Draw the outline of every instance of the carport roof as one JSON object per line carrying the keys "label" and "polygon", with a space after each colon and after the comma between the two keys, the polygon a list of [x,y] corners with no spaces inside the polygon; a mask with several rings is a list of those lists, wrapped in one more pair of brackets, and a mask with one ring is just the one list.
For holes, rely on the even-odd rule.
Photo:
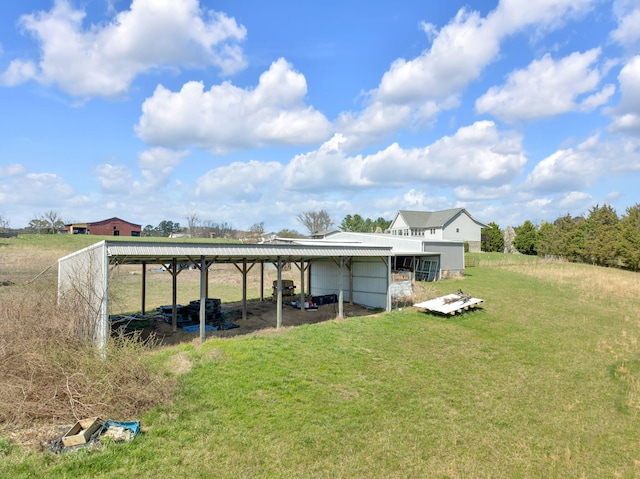
{"label": "carport roof", "polygon": [[[189,261],[198,260],[203,256],[207,259],[218,263],[243,261],[254,262],[283,260],[288,261],[325,257],[379,257],[392,255],[392,248],[384,246],[340,245],[298,245],[216,243],[185,243],[130,241],[116,241],[104,240],[109,261],[124,264],[135,264],[155,262],[161,264],[172,261],[175,257],[178,261]],[[82,250],[73,254],[80,254]],[[96,247],[98,244],[88,248]]]}

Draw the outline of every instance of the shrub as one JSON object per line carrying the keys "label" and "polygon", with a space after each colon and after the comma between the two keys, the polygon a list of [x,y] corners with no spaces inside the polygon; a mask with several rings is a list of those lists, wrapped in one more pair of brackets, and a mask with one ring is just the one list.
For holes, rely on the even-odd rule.
{"label": "shrub", "polygon": [[0,424],[26,425],[34,421],[63,421],[67,423],[83,417],[98,416],[124,419],[134,417],[154,405],[169,400],[175,388],[175,380],[152,368],[146,352],[150,345],[136,336],[120,337],[110,341],[107,348],[107,360],[103,359],[94,346],[78,338],[76,325],[79,318],[74,317],[74,311],[58,305],[54,287],[36,288],[12,287],[12,292],[3,291],[3,300],[0,305],[0,375]]}

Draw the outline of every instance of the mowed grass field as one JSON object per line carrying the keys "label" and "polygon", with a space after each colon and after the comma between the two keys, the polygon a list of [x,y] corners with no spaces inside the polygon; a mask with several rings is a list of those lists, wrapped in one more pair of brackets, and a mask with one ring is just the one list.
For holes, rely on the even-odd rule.
{"label": "mowed grass field", "polygon": [[484,254],[462,279],[433,283],[436,294],[447,294],[460,289],[486,301],[479,310],[454,317],[431,316],[414,308],[227,339],[209,339],[203,346],[194,343],[148,352],[148,359],[179,378],[179,390],[173,402],[136,417],[113,420],[140,420],[144,431],[133,441],[59,455],[22,449],[0,437],[0,477],[294,478],[640,478],[640,276],[625,271],[512,256]]}

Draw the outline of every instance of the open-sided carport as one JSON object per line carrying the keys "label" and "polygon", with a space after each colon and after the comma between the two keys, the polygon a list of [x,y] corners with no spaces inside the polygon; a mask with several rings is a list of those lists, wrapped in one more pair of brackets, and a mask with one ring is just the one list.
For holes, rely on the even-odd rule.
{"label": "open-sided carport", "polygon": [[[371,284],[378,301],[384,296],[385,308],[388,312],[392,308],[389,293],[391,281],[391,248],[383,246],[287,245],[268,244],[190,243],[127,241],[105,240],[59,259],[58,278],[58,289],[59,299],[82,309],[88,330],[92,332],[95,342],[101,347],[105,347],[109,332],[109,268],[126,264],[142,264],[141,311],[145,311],[146,266],[155,264],[163,265],[173,278],[172,311],[172,329],[177,330],[176,309],[177,278],[180,272],[190,265],[195,265],[200,271],[200,340],[205,341],[205,301],[207,297],[209,267],[215,263],[233,264],[243,276],[243,318],[246,318],[247,273],[258,264],[273,263],[277,270],[277,328],[282,324],[282,269],[285,264],[294,264],[299,268],[301,285],[300,292],[302,305],[305,293],[305,274],[315,261],[330,262],[336,265],[335,290],[338,297],[338,316],[343,316],[344,286],[353,287],[353,271],[358,271],[357,265],[361,263],[366,266],[362,271],[371,271],[371,264],[377,264],[377,272],[385,270],[385,275],[378,274],[377,281]],[[353,291],[349,291],[350,301],[354,299]],[[326,293],[326,281],[322,283]],[[378,306],[371,304],[362,304],[366,306]]]}

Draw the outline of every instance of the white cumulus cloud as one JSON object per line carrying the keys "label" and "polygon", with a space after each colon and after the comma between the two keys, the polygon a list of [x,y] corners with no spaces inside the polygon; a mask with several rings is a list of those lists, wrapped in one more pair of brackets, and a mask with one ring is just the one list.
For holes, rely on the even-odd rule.
{"label": "white cumulus cloud", "polygon": [[[600,49],[596,48],[583,53],[576,52],[556,61],[548,53],[540,59],[533,61],[526,69],[518,70],[510,74],[505,85],[491,88],[476,101],[476,110],[480,113],[488,113],[507,121],[528,120],[557,115],[573,111],[590,111],[607,102],[616,89],[611,85],[606,85],[600,91],[596,92],[603,77],[603,72],[594,66],[600,54]],[[584,99],[580,96],[588,93],[592,94]]]}
{"label": "white cumulus cloud", "polygon": [[184,150],[174,150],[160,147],[156,147],[143,152],[139,155],[138,166],[140,167],[142,175],[145,181],[143,187],[147,188],[154,188],[166,185],[175,167],[179,165],[182,161],[189,153]]}
{"label": "white cumulus cloud", "polygon": [[0,183],[0,204],[5,205],[13,205],[19,208],[27,206],[45,209],[56,209],[75,194],[75,190],[59,175],[52,173],[23,173],[16,171],[14,175],[10,177],[10,181]]}
{"label": "white cumulus cloud", "polygon": [[[440,111],[458,107],[460,96],[469,84],[480,76],[484,68],[499,57],[501,43],[511,35],[527,30],[533,30],[533,34],[558,28],[570,20],[586,13],[594,6],[596,0],[542,0],[534,2],[527,0],[503,0],[485,17],[467,8],[460,9],[454,19],[439,30],[433,24],[422,22],[421,27],[432,44],[415,58],[395,60],[384,74],[377,88],[368,92],[367,103],[361,112],[346,112],[341,115],[338,123],[344,132],[349,134],[349,143],[358,146],[376,141],[395,129],[415,123],[429,123]],[[387,112],[393,113],[385,118]]]}
{"label": "white cumulus cloud", "polygon": [[306,79],[302,74],[293,70],[291,65],[285,59],[278,59],[260,77],[258,86],[254,89],[243,89],[235,86],[230,82],[224,82],[205,91],[203,83],[194,81],[186,83],[179,92],[173,92],[162,86],[158,86],[153,96],[147,99],[142,106],[143,113],[136,128],[137,135],[148,144],[174,148],[193,146],[208,150],[217,154],[236,149],[273,145],[315,144],[326,139],[330,131],[330,124],[324,115],[304,103],[307,90]]}
{"label": "white cumulus cloud", "polygon": [[124,165],[114,165],[106,163],[98,166],[93,169],[93,172],[98,176],[98,180],[102,192],[108,194],[121,194],[130,191],[133,183],[133,175],[130,169]]}
{"label": "white cumulus cloud", "polygon": [[612,111],[613,115],[613,120],[610,127],[612,131],[620,131],[630,133],[640,137],[640,55],[632,58],[621,70],[618,79],[620,84],[621,96],[620,104],[615,107]]}
{"label": "white cumulus cloud", "polygon": [[41,11],[21,17],[20,22],[24,30],[36,38],[40,44],[41,56],[37,64],[29,60],[15,59],[1,77],[3,84],[10,86],[31,79],[47,84],[54,84],[72,96],[89,97],[95,96],[114,97],[126,92],[136,76],[155,68],[196,67],[215,66],[224,74],[234,73],[246,65],[239,42],[245,38],[246,29],[222,13],[201,9],[198,0],[133,0],[128,10],[120,12],[109,23],[84,26],[85,11],[75,8],[66,0],[56,0],[50,11]]}
{"label": "white cumulus cloud", "polygon": [[629,138],[607,142],[600,139],[598,134],[592,136],[574,148],[567,148],[558,150],[538,163],[525,180],[525,189],[541,192],[554,192],[579,191],[589,187],[605,175],[623,175],[628,173],[640,171],[640,163],[636,160],[640,155],[640,141]]}
{"label": "white cumulus cloud", "polygon": [[214,199],[254,201],[264,194],[264,185],[278,183],[283,167],[279,162],[261,162],[253,160],[245,163],[237,162],[211,170],[198,179],[196,186],[196,195],[203,198]]}
{"label": "white cumulus cloud", "polygon": [[19,175],[26,172],[25,166],[18,164],[9,164],[7,165],[0,165],[0,179],[13,176]]}
{"label": "white cumulus cloud", "polygon": [[364,156],[348,156],[342,146],[348,141],[343,135],[336,135],[316,151],[296,156],[285,169],[284,183],[287,188],[296,189],[302,187],[311,188],[305,181],[313,171],[314,184],[322,188],[354,188],[388,186],[398,186],[409,183],[422,183],[443,186],[453,186],[473,184],[496,185],[509,181],[521,174],[526,159],[522,150],[521,137],[509,132],[500,132],[494,123],[489,121],[479,121],[469,126],[460,128],[453,136],[446,136],[423,148],[403,148],[397,143],[393,143],[383,150]]}
{"label": "white cumulus cloud", "polygon": [[618,21],[618,26],[615,30],[611,32],[611,38],[615,41],[628,48],[632,49],[640,44],[640,3],[636,0],[615,0],[613,9]]}

